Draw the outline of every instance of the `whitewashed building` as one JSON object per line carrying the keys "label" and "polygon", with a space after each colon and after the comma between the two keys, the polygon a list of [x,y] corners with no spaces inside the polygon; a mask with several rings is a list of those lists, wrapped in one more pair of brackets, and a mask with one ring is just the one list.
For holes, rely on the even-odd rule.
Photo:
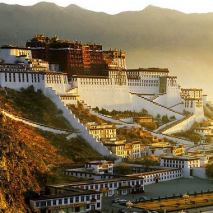
{"label": "whitewashed building", "polygon": [[180,168],[178,169],[165,169],[159,170],[148,172],[139,173],[135,174],[127,175],[130,177],[143,177],[144,179],[144,185],[147,185],[160,182],[173,180],[175,179],[182,178],[183,176],[182,170]]}
{"label": "whitewashed building", "polygon": [[84,213],[91,210],[98,210],[102,209],[102,195],[101,193],[96,191],[82,190],[74,188],[68,187],[64,187],[59,185],[55,186],[54,185],[50,186],[47,186],[45,190],[49,192],[45,195],[41,195],[37,198],[33,199],[30,200],[30,207],[33,213],[45,213],[74,212]]}
{"label": "whitewashed building", "polygon": [[178,156],[174,156],[172,157],[161,157],[160,161],[160,165],[161,167],[178,168],[182,169],[184,178],[185,177],[189,177],[192,176],[192,168],[195,167],[200,167],[200,159],[195,157],[190,157]]}
{"label": "whitewashed building", "polygon": [[121,195],[125,195],[135,193],[140,193],[144,192],[144,185],[143,178],[139,177],[135,177],[121,176],[123,177],[112,178],[114,179],[102,180],[90,180],[78,182],[69,183],[60,185],[60,186],[76,188],[80,189],[91,190],[98,192],[100,192],[105,196]]}

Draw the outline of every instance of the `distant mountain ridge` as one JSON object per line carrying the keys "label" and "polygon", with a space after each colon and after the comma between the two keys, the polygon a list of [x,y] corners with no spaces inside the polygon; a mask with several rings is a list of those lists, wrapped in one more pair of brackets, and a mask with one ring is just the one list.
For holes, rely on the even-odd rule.
{"label": "distant mountain ridge", "polygon": [[149,6],[143,10],[135,12],[123,12],[116,15],[110,15],[100,12],[95,12],[84,9],[75,5],[71,5],[67,7],[61,7],[51,3],[42,2],[32,6],[25,6],[0,4],[0,27],[1,31],[0,36],[0,45],[7,44],[19,45],[23,46],[27,40],[31,38],[38,32],[42,32],[49,36],[58,35],[61,39],[82,40],[82,42],[93,41],[102,43],[104,49],[115,48],[121,49],[127,52],[127,68],[148,67],[167,67],[171,70],[171,75],[177,75],[180,83],[185,87],[203,87],[206,94],[212,89],[211,85],[213,61],[213,13],[201,14],[185,14],[178,11]]}

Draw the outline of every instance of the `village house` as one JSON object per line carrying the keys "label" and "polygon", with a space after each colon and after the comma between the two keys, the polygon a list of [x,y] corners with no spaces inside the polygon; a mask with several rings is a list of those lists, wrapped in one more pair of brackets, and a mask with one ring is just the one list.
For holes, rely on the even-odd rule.
{"label": "village house", "polygon": [[133,159],[141,157],[145,152],[145,146],[141,145],[141,142],[139,141],[129,141],[123,140],[109,141],[104,140],[103,143],[112,153],[122,158],[126,158]]}
{"label": "village house", "polygon": [[103,139],[115,139],[116,137],[116,129],[115,125],[103,124],[97,124],[93,122],[89,123],[87,123],[86,126],[89,130],[90,134],[91,134],[96,138],[97,138],[98,141],[101,141]]}
{"label": "village house", "polygon": [[182,144],[171,145],[170,143],[166,142],[162,142],[158,143],[154,143],[146,145],[146,155],[148,156],[153,155],[157,157],[165,155],[166,156],[175,156],[184,154],[184,145]]}

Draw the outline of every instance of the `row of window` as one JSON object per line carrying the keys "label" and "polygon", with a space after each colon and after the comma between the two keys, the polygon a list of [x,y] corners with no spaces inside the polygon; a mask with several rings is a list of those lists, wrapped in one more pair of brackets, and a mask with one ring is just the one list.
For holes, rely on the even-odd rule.
{"label": "row of window", "polygon": [[84,202],[88,202],[92,199],[95,199],[100,200],[100,195],[92,195],[92,196],[91,198],[88,194],[87,196],[80,196],[65,198],[55,199],[44,201],[39,201],[35,202],[35,207],[37,208],[41,207],[54,206],[70,204]]}
{"label": "row of window", "polygon": [[[15,81],[20,82],[29,82],[29,74],[31,77],[31,82],[33,83],[40,82],[40,74],[36,74],[20,73],[5,73],[5,82],[17,82]],[[42,76],[42,80],[44,80],[44,76]],[[18,80],[17,78],[18,75]]]}
{"label": "row of window", "polygon": [[[171,178],[175,178],[183,176],[180,174],[176,174],[174,175],[166,175],[161,177],[160,179],[162,180],[166,179],[164,180]],[[155,178],[152,178],[148,177],[147,179],[147,176],[144,180],[145,184],[146,182],[150,182],[155,181]]]}
{"label": "row of window", "polygon": [[46,75],[46,79],[47,83],[57,83],[58,84],[62,82],[63,80],[65,85],[67,82],[67,78],[63,76],[59,75]]}
{"label": "row of window", "polygon": [[76,97],[61,97],[61,100],[76,100]]}
{"label": "row of window", "polygon": [[[73,186],[76,188],[80,187],[81,189],[82,187],[87,190],[94,189],[99,190],[99,189],[108,187],[111,188],[117,188],[118,186],[122,186],[122,184],[127,184],[132,186],[137,185],[143,184],[143,181],[141,180],[138,180],[134,181],[128,181],[116,182],[112,183],[114,182],[108,183],[98,184],[79,186]],[[74,172],[67,172],[65,173],[71,175],[76,176],[73,174],[78,174]]]}
{"label": "row of window", "polygon": [[156,84],[148,84],[134,83],[128,83],[128,86],[139,86],[152,87],[157,87],[160,85]]}

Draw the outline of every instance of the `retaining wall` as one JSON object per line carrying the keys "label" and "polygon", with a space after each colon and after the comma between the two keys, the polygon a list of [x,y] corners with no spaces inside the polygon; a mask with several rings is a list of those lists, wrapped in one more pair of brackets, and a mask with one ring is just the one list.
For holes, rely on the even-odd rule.
{"label": "retaining wall", "polygon": [[208,179],[208,178],[205,173],[206,168],[205,170],[205,168],[201,168],[197,167],[199,168],[193,168],[193,170],[192,175],[196,177],[198,177],[202,179]]}
{"label": "retaining wall", "polygon": [[196,120],[196,116],[195,114],[189,117],[189,118],[184,120],[181,122],[162,132],[164,134],[170,134],[182,131],[182,130],[184,131],[190,128]]}
{"label": "retaining wall", "polygon": [[190,141],[175,137],[173,137],[169,135],[161,133],[158,133],[147,130],[144,129],[144,131],[148,132],[154,136],[158,137],[160,139],[166,138],[170,140],[172,140],[177,143],[180,143],[185,144],[191,146],[195,145],[194,144],[194,142]]}
{"label": "retaining wall", "polygon": [[54,128],[41,124],[25,119],[18,116],[16,116],[4,110],[1,110],[1,111],[5,116],[9,117],[14,120],[18,121],[33,127],[40,129],[44,131],[52,132],[58,134],[67,134],[71,133],[71,130],[63,130]]}
{"label": "retaining wall", "polygon": [[55,91],[50,88],[46,88],[44,92],[45,95],[50,98],[63,113],[63,115],[76,130],[80,131],[80,134],[82,138],[84,138],[87,143],[95,150],[100,154],[104,156],[111,156],[117,158],[119,158],[118,157],[112,154],[101,142],[97,142],[97,139],[92,136],[94,135],[91,135],[85,126],[80,122],[78,118],[77,119],[73,113],[72,115],[72,111],[66,107],[66,106],[60,99],[59,95],[56,95]]}
{"label": "retaining wall", "polygon": [[178,120],[183,118],[184,116],[180,113],[166,107],[153,101],[146,98],[138,95],[139,94],[133,94],[133,92],[131,98],[132,96],[133,109],[135,109],[135,111],[140,112],[142,108],[146,109],[149,113],[156,117],[158,114],[163,115],[167,115],[168,117],[175,116]]}

